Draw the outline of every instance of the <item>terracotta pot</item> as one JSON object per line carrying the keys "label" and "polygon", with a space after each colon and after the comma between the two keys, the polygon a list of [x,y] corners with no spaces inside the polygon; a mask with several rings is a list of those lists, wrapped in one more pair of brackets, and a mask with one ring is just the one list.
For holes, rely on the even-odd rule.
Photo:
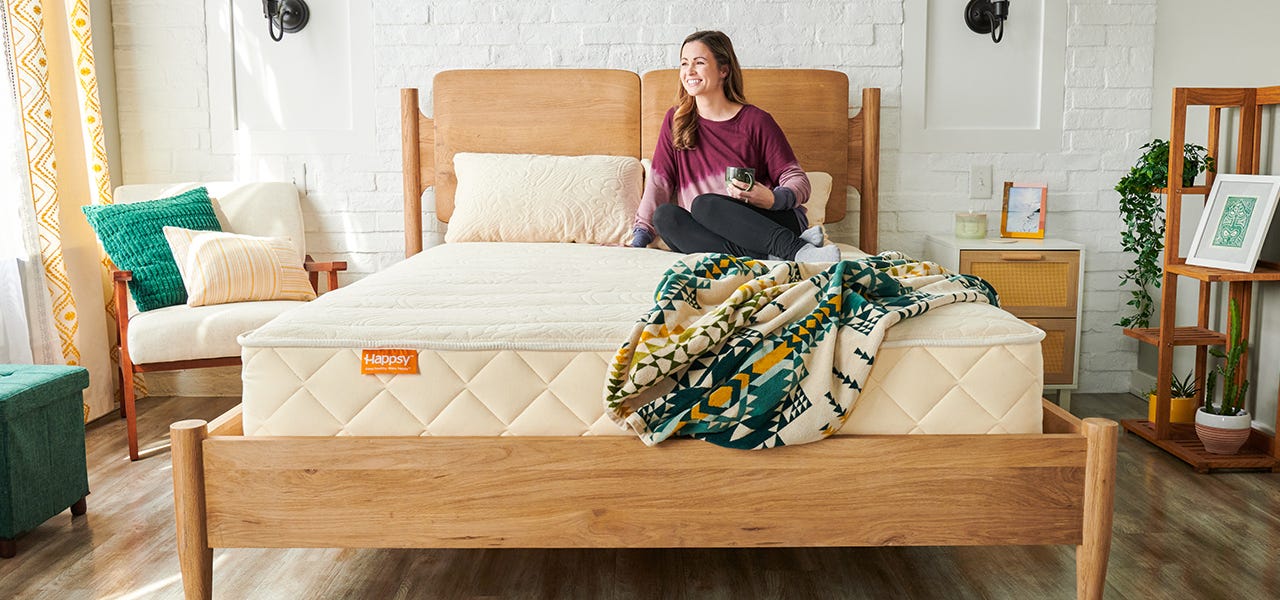
{"label": "terracotta pot", "polygon": [[1251,430],[1251,417],[1247,411],[1241,410],[1235,416],[1226,416],[1207,413],[1202,409],[1195,412],[1195,430],[1206,451],[1210,453],[1227,455],[1236,454],[1249,437]]}
{"label": "terracotta pot", "polygon": [[[1175,397],[1171,399],[1170,410],[1170,422],[1175,423],[1193,423],[1195,419],[1195,413],[1198,408],[1198,403],[1194,397]],[[1149,394],[1149,403],[1148,420],[1154,423],[1156,419],[1156,398],[1155,394]]]}

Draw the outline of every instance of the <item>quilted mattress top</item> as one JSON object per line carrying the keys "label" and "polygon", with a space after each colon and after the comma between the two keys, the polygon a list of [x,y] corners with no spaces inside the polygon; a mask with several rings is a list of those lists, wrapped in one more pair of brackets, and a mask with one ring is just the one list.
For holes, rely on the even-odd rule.
{"label": "quilted mattress top", "polygon": [[[376,274],[289,311],[238,339],[244,347],[408,348],[426,350],[530,350],[613,351],[628,337],[637,320],[653,306],[653,291],[676,255],[666,251],[573,244],[461,243],[436,246]],[[1040,342],[1043,332],[990,305],[964,303],[945,306],[891,327],[884,346],[983,346]]]}

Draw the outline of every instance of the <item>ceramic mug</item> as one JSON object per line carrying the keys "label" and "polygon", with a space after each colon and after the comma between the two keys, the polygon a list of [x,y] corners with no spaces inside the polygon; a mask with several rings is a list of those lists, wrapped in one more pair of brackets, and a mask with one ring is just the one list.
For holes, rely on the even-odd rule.
{"label": "ceramic mug", "polygon": [[737,167],[726,167],[725,180],[726,186],[733,185],[744,191],[753,189],[755,181],[755,174],[753,168]]}

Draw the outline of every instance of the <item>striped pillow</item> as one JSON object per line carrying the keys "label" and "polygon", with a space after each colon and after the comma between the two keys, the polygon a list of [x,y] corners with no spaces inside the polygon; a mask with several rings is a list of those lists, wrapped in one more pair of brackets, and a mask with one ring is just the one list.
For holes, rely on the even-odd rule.
{"label": "striped pillow", "polygon": [[189,306],[201,306],[246,301],[289,300],[308,301],[316,297],[296,251],[288,238],[259,237],[222,232],[200,231],[164,226],[163,233],[171,249],[187,292]]}

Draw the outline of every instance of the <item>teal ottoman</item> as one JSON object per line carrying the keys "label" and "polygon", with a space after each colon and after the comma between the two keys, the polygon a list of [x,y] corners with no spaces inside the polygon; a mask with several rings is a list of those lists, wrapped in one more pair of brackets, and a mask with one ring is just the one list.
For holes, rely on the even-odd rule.
{"label": "teal ottoman", "polygon": [[35,365],[0,365],[0,558],[11,558],[16,552],[15,538],[70,507],[73,515],[84,515],[88,487],[82,401],[82,392],[89,384],[88,372],[82,367]]}

